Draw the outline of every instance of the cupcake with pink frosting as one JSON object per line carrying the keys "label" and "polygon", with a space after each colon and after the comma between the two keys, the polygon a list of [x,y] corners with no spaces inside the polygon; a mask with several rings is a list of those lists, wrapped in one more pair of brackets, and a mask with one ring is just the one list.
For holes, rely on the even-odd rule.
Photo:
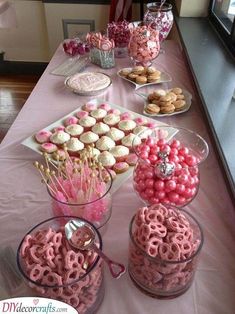
{"label": "cupcake with pink frosting", "polygon": [[64,122],[64,125],[67,126],[73,124],[77,124],[78,120],[76,117],[72,116],[71,116],[67,118],[66,118]]}
{"label": "cupcake with pink frosting", "polygon": [[102,109],[106,110],[108,112],[111,108],[111,106],[107,103],[103,103],[99,105],[99,108]]}
{"label": "cupcake with pink frosting", "polygon": [[80,119],[88,116],[90,114],[86,111],[83,110],[79,111],[76,113],[77,118]]}
{"label": "cupcake with pink frosting", "polygon": [[49,131],[45,130],[42,130],[38,132],[35,135],[35,140],[40,144],[42,144],[48,142],[50,140],[50,136],[53,134]]}
{"label": "cupcake with pink frosting", "polygon": [[97,105],[92,103],[88,103],[82,106],[82,110],[89,112],[93,111],[93,110],[97,109]]}
{"label": "cupcake with pink frosting", "polygon": [[45,152],[49,154],[56,152],[58,148],[57,145],[47,142],[49,143],[45,143],[41,144],[40,149],[43,152]]}

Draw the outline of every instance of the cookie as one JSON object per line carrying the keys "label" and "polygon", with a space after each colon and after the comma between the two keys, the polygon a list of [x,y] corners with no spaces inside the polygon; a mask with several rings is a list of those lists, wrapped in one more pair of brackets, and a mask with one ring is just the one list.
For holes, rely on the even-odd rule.
{"label": "cookie", "polygon": [[132,153],[128,155],[126,159],[126,161],[129,165],[130,166],[135,166],[138,160],[138,158],[136,154]]}
{"label": "cookie", "polygon": [[170,91],[167,95],[171,97],[171,101],[176,101],[177,99],[177,95],[175,93],[171,92]]}
{"label": "cookie", "polygon": [[120,174],[126,172],[129,168],[129,164],[126,162],[120,162],[116,163],[113,167],[113,170],[118,174]]}
{"label": "cookie", "polygon": [[146,84],[147,82],[147,78],[144,76],[140,76],[136,77],[136,83],[139,84]]}
{"label": "cookie", "polygon": [[182,89],[177,87],[176,87],[172,89],[171,88],[171,92],[175,93],[176,95],[181,94],[182,94]]}
{"label": "cookie", "polygon": [[178,101],[174,101],[173,104],[175,106],[175,110],[178,111],[179,111],[185,106],[186,102],[183,100],[176,100]]}
{"label": "cookie", "polygon": [[131,73],[131,70],[129,69],[122,69],[119,73],[121,76],[126,77]]}
{"label": "cookie", "polygon": [[147,78],[147,82],[152,83],[150,82],[155,82],[161,77],[159,75],[155,74],[150,74],[152,75],[148,75]]}
{"label": "cookie", "polygon": [[150,114],[158,114],[160,111],[160,107],[158,105],[152,103],[148,104],[145,108],[145,111]]}
{"label": "cookie", "polygon": [[165,106],[161,107],[160,112],[163,114],[169,114],[174,112],[175,111],[175,107],[172,103],[170,106]]}
{"label": "cookie", "polygon": [[177,100],[184,99],[186,97],[182,94],[178,94],[177,96]]}
{"label": "cookie", "polygon": [[133,66],[132,73],[139,75],[142,74],[145,70],[146,69],[142,66],[135,66],[134,68]]}
{"label": "cookie", "polygon": [[126,77],[132,81],[135,81],[138,76],[138,74],[131,73]]}

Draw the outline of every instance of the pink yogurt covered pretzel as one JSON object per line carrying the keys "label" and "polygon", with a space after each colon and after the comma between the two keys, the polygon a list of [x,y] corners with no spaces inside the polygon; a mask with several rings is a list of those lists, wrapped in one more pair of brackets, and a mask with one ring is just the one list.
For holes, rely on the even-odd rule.
{"label": "pink yogurt covered pretzel", "polygon": [[[140,208],[137,212],[133,224],[132,230],[133,242],[130,243],[129,258],[129,267],[131,276],[136,280],[150,289],[154,289],[156,293],[160,291],[163,292],[182,288],[186,285],[189,285],[193,277],[196,265],[196,258],[189,259],[198,249],[200,241],[195,234],[190,222],[184,214],[178,210],[166,207],[161,204]],[[153,260],[150,258],[156,258]]]}
{"label": "pink yogurt covered pretzel", "polygon": [[30,286],[37,290],[39,294],[45,297],[54,298],[66,302],[74,307],[82,313],[85,313],[98,300],[99,290],[102,283],[102,261],[100,260],[94,269],[87,274],[83,279],[79,279],[85,275],[87,271],[92,265],[97,258],[97,254],[92,251],[75,251],[71,249],[65,236],[64,228],[60,228],[58,231],[48,228],[48,229],[39,230],[35,234],[26,236],[22,244],[20,253],[23,261],[25,272],[27,275],[35,284],[30,283]]}

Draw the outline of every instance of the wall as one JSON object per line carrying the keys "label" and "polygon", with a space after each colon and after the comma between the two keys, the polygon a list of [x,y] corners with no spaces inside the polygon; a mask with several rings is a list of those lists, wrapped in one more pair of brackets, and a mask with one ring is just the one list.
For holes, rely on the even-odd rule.
{"label": "wall", "polygon": [[44,7],[41,1],[17,0],[11,0],[15,7],[16,11],[18,25],[17,28],[9,29],[0,29],[0,45],[2,50],[5,51],[5,59],[15,61],[48,61],[49,57],[48,44],[46,24],[45,20]]}
{"label": "wall", "polygon": [[210,1],[211,0],[175,0],[176,5],[178,12],[181,17],[204,17],[208,15],[208,8]]}

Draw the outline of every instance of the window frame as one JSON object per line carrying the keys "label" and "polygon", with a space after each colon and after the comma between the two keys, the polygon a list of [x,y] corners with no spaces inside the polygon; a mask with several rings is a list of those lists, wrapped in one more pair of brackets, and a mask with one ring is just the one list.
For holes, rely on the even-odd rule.
{"label": "window frame", "polygon": [[235,56],[235,16],[232,23],[231,34],[229,33],[225,27],[221,22],[217,16],[212,10],[214,6],[216,0],[210,0],[208,16],[210,21],[213,25],[219,34],[221,38],[225,44],[234,56]]}

